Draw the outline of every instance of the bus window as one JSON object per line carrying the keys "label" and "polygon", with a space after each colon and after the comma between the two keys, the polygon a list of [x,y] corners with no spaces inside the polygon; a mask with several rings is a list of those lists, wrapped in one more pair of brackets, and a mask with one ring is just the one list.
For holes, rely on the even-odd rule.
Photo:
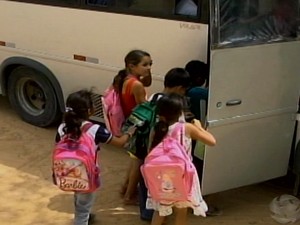
{"label": "bus window", "polygon": [[111,0],[89,0],[87,1],[88,5],[94,5],[107,7],[109,5],[113,4],[113,1]]}
{"label": "bus window", "polygon": [[[100,11],[123,14],[157,18],[191,22],[200,22],[208,25],[209,6],[209,0],[141,0],[9,0],[7,1],[18,2],[31,3],[43,5],[49,5],[90,10]],[[184,2],[184,6],[182,10],[183,1]]]}
{"label": "bus window", "polygon": [[68,7],[74,7],[79,5],[79,0],[62,0],[64,1],[60,0],[11,0],[9,1],[23,2],[27,2],[39,4],[46,5],[65,6]]}
{"label": "bus window", "polygon": [[156,1],[150,0],[135,0],[137,1],[132,1],[129,8],[135,11],[139,11],[143,13],[143,12],[148,13],[158,13],[161,15],[172,15],[175,8],[175,1],[173,0],[154,0]]}
{"label": "bus window", "polygon": [[262,43],[274,41],[283,40],[297,37],[297,29],[298,0],[247,0],[243,1],[235,0],[219,0],[219,35],[218,44],[221,45],[247,43],[251,42],[256,43]]}

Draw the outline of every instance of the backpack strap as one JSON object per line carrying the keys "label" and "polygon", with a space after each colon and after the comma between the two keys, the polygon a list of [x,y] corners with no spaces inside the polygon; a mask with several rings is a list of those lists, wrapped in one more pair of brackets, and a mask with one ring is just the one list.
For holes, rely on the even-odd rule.
{"label": "backpack strap", "polygon": [[[185,123],[179,122],[178,121],[175,125],[174,129],[173,130],[170,135],[172,137],[176,139],[177,139],[183,147],[185,147],[184,142],[184,131],[183,133]],[[178,132],[180,136],[179,135],[180,140],[178,140],[178,139]]]}
{"label": "backpack strap", "polygon": [[[88,122],[82,126],[81,130],[84,134],[85,133],[94,125],[92,122]],[[97,162],[98,154],[98,150],[99,146],[98,145],[95,151],[95,165]]]}
{"label": "backpack strap", "polygon": [[[191,162],[191,159],[187,151],[185,144],[184,135],[185,135],[184,131],[185,123],[183,122],[177,122],[177,125],[176,123],[175,127],[171,133],[170,136],[178,141],[182,147],[181,149],[183,154],[188,161]],[[178,140],[178,132],[180,136],[180,140]]]}
{"label": "backpack strap", "polygon": [[94,124],[92,122],[88,122],[82,126],[81,129],[82,132],[87,132]]}
{"label": "backpack strap", "polygon": [[164,95],[164,93],[155,93],[152,98],[150,102],[156,104],[158,100],[159,97]]}

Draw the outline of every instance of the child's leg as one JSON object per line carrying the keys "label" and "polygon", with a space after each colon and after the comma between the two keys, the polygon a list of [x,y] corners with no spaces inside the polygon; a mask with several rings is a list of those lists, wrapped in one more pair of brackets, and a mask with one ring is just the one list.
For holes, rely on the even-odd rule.
{"label": "child's leg", "polygon": [[88,222],[91,210],[94,202],[95,196],[96,195],[94,191],[93,193],[74,193],[74,200],[75,210],[74,225],[88,225]]}
{"label": "child's leg", "polygon": [[148,189],[147,189],[143,178],[142,176],[139,182],[138,192],[139,198],[140,217],[143,220],[151,221],[154,211],[151,209],[147,209],[146,207],[146,203],[148,195]]}
{"label": "child's leg", "polygon": [[135,193],[136,195],[137,190],[137,186],[141,176],[140,167],[142,163],[141,160],[140,160],[136,158],[131,158],[131,164],[132,162],[131,170],[129,176],[128,184],[126,192],[124,196],[125,203],[133,203],[132,200],[134,199],[132,199]]}
{"label": "child's leg", "polygon": [[175,225],[186,225],[187,223],[187,208],[175,208]]}
{"label": "child's leg", "polygon": [[162,225],[164,223],[165,217],[163,216],[159,216],[159,212],[158,211],[154,211],[153,217],[152,218],[151,225]]}
{"label": "child's leg", "polygon": [[120,193],[123,198],[125,194],[128,186],[130,173],[132,166],[132,164],[131,159],[127,170],[125,179],[123,184],[122,185],[120,192]]}

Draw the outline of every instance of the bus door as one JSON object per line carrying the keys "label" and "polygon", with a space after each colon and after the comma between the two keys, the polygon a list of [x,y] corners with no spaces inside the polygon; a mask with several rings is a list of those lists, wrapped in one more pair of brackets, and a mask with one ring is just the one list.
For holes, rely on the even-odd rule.
{"label": "bus door", "polygon": [[[224,34],[222,30],[218,29],[217,39],[213,43],[232,43],[231,47],[223,46],[219,48],[213,47],[211,54],[208,109],[207,119],[208,129],[217,138],[217,145],[213,147],[205,147],[204,166],[202,182],[203,194],[209,194],[260,182],[285,175],[287,171],[292,142],[300,88],[300,41],[283,42],[263,43],[249,45],[249,40],[247,47],[237,47],[233,42],[238,40],[245,44],[245,39],[258,40],[260,37],[258,32],[256,39],[243,31],[237,34],[228,33]],[[258,8],[262,1],[255,1]],[[265,29],[261,24],[257,31]],[[220,28],[221,21],[215,27]],[[270,6],[263,5],[264,10]],[[219,11],[218,18],[223,15]],[[270,34],[269,39],[275,38]],[[265,32],[265,36],[269,34]]]}

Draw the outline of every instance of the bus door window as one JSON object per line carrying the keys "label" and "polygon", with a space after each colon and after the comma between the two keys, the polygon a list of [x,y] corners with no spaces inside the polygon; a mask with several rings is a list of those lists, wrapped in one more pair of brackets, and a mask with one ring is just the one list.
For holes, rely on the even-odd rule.
{"label": "bus door window", "polygon": [[219,40],[219,45],[236,44],[247,43],[252,42],[256,44],[268,41],[272,42],[273,41],[284,40],[287,38],[295,38],[297,35],[297,30],[298,10],[299,4],[297,0],[272,0],[268,1],[262,0],[246,0],[242,1],[236,0],[219,0]]}

